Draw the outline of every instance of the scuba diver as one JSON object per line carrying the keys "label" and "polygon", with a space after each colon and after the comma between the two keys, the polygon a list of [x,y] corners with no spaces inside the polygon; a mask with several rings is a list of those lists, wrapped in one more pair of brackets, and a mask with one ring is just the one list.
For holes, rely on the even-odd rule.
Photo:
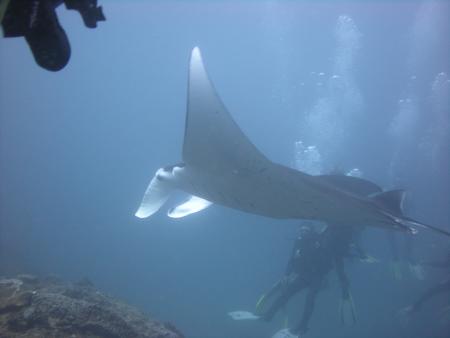
{"label": "scuba diver", "polygon": [[396,280],[400,280],[403,278],[402,267],[403,266],[402,262],[404,261],[408,266],[410,273],[419,280],[424,280],[424,273],[421,265],[417,261],[414,257],[413,252],[413,239],[411,234],[401,234],[402,240],[404,237],[404,250],[402,256],[400,253],[399,243],[398,242],[399,238],[398,234],[391,231],[386,231],[387,240],[388,242],[392,258],[390,266]]}
{"label": "scuba diver", "polygon": [[[447,276],[447,278],[427,290],[411,305],[407,307],[400,312],[403,314],[412,314],[417,312],[421,309],[424,304],[434,297],[443,293],[450,293],[450,276]],[[447,269],[450,273],[450,251],[445,260],[437,261],[428,261],[421,262],[422,265],[431,267],[436,268]]]}
{"label": "scuba diver", "polygon": [[[291,329],[289,334],[304,335],[308,330],[308,324],[313,312],[316,298],[318,294],[324,287],[328,273],[335,267],[342,291],[340,310],[341,321],[345,324],[345,313],[350,312],[351,319],[355,324],[356,318],[354,306],[349,286],[350,284],[344,269],[344,257],[357,257],[363,259],[368,257],[353,242],[354,230],[350,227],[328,225],[327,229],[320,233],[307,226],[301,226],[300,235],[296,240],[284,275],[258,302],[256,312],[264,321],[270,321],[277,312],[286,305],[290,298],[302,290],[307,289],[306,301],[301,319],[297,326]],[[266,310],[262,310],[268,301],[278,295]]]}
{"label": "scuba diver", "polygon": [[43,68],[50,71],[58,71],[66,66],[70,58],[71,51],[69,41],[65,32],[59,23],[55,8],[64,3],[67,9],[71,10],[75,10],[79,12],[86,27],[91,28],[97,27],[97,22],[106,20],[103,14],[101,6],[97,6],[97,0],[0,0],[0,20],[5,37],[24,37],[30,48],[37,64]]}

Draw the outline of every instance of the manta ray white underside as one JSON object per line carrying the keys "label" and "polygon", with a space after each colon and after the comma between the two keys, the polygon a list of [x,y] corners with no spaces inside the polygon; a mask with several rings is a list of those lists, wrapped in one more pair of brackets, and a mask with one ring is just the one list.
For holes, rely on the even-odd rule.
{"label": "manta ray white underside", "polygon": [[404,193],[400,190],[382,192],[378,186],[361,178],[335,175],[312,176],[273,162],[266,158],[249,140],[232,118],[214,88],[205,69],[199,47],[192,50],[189,69],[188,98],[184,140],[182,152],[182,163],[162,168],[157,171],[145,193],[141,204],[135,215],[140,218],[146,218],[158,211],[167,200],[173,190],[181,190],[191,195],[186,202],[169,210],[168,217],[180,218],[204,209],[214,203],[246,212],[279,219],[303,219],[318,220],[330,223],[390,228],[405,231],[412,231],[416,226],[428,228],[449,235],[446,231],[418,222],[404,216],[401,209]]}

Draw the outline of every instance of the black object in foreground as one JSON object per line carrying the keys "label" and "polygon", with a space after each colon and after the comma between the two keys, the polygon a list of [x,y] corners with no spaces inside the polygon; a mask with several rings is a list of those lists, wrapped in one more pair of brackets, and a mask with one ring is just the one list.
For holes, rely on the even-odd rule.
{"label": "black object in foreground", "polygon": [[77,10],[81,15],[85,25],[90,28],[95,28],[98,21],[105,21],[101,6],[97,6],[97,0],[2,0],[3,11],[1,21],[5,37],[24,37],[28,44],[38,65],[50,71],[58,71],[66,66],[70,58],[71,53],[70,44],[66,34],[59,22],[55,9],[64,2],[67,9]]}
{"label": "black object in foreground", "polygon": [[170,324],[165,324],[151,319],[132,307],[101,293],[86,279],[74,284],[65,282],[55,277],[40,279],[33,276],[23,275],[9,279],[0,279],[0,337],[22,338],[41,337],[85,337],[108,338],[183,338],[185,337]]}

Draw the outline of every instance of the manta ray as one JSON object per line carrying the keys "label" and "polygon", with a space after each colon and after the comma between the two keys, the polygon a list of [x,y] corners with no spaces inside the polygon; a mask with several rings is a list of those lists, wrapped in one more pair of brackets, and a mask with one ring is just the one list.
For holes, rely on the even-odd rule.
{"label": "manta ray", "polygon": [[182,156],[182,162],[158,169],[145,192],[141,205],[134,215],[139,218],[149,217],[160,209],[174,190],[184,191],[191,196],[186,202],[168,211],[168,217],[179,218],[203,210],[211,205],[216,204],[250,213],[277,219],[298,219],[322,221],[331,224],[370,226],[386,228],[415,233],[417,227],[427,228],[450,236],[447,231],[419,222],[405,216],[402,211],[404,196],[404,190],[382,191],[377,185],[364,179],[341,175],[311,175],[271,161],[255,147],[236,123],[221,100],[207,74],[199,47],[192,49],[189,66],[188,97]]}

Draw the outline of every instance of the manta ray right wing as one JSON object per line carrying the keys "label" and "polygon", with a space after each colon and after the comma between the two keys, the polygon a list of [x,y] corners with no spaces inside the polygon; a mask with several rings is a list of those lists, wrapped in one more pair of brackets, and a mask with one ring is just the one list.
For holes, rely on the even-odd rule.
{"label": "manta ray right wing", "polygon": [[183,160],[186,164],[204,169],[219,175],[223,173],[228,174],[234,170],[245,169],[252,171],[259,171],[267,166],[268,160],[249,140],[234,121],[219,97],[209,79],[202,60],[200,51],[197,46],[192,52],[190,61],[189,76],[188,99],[183,151]]}

